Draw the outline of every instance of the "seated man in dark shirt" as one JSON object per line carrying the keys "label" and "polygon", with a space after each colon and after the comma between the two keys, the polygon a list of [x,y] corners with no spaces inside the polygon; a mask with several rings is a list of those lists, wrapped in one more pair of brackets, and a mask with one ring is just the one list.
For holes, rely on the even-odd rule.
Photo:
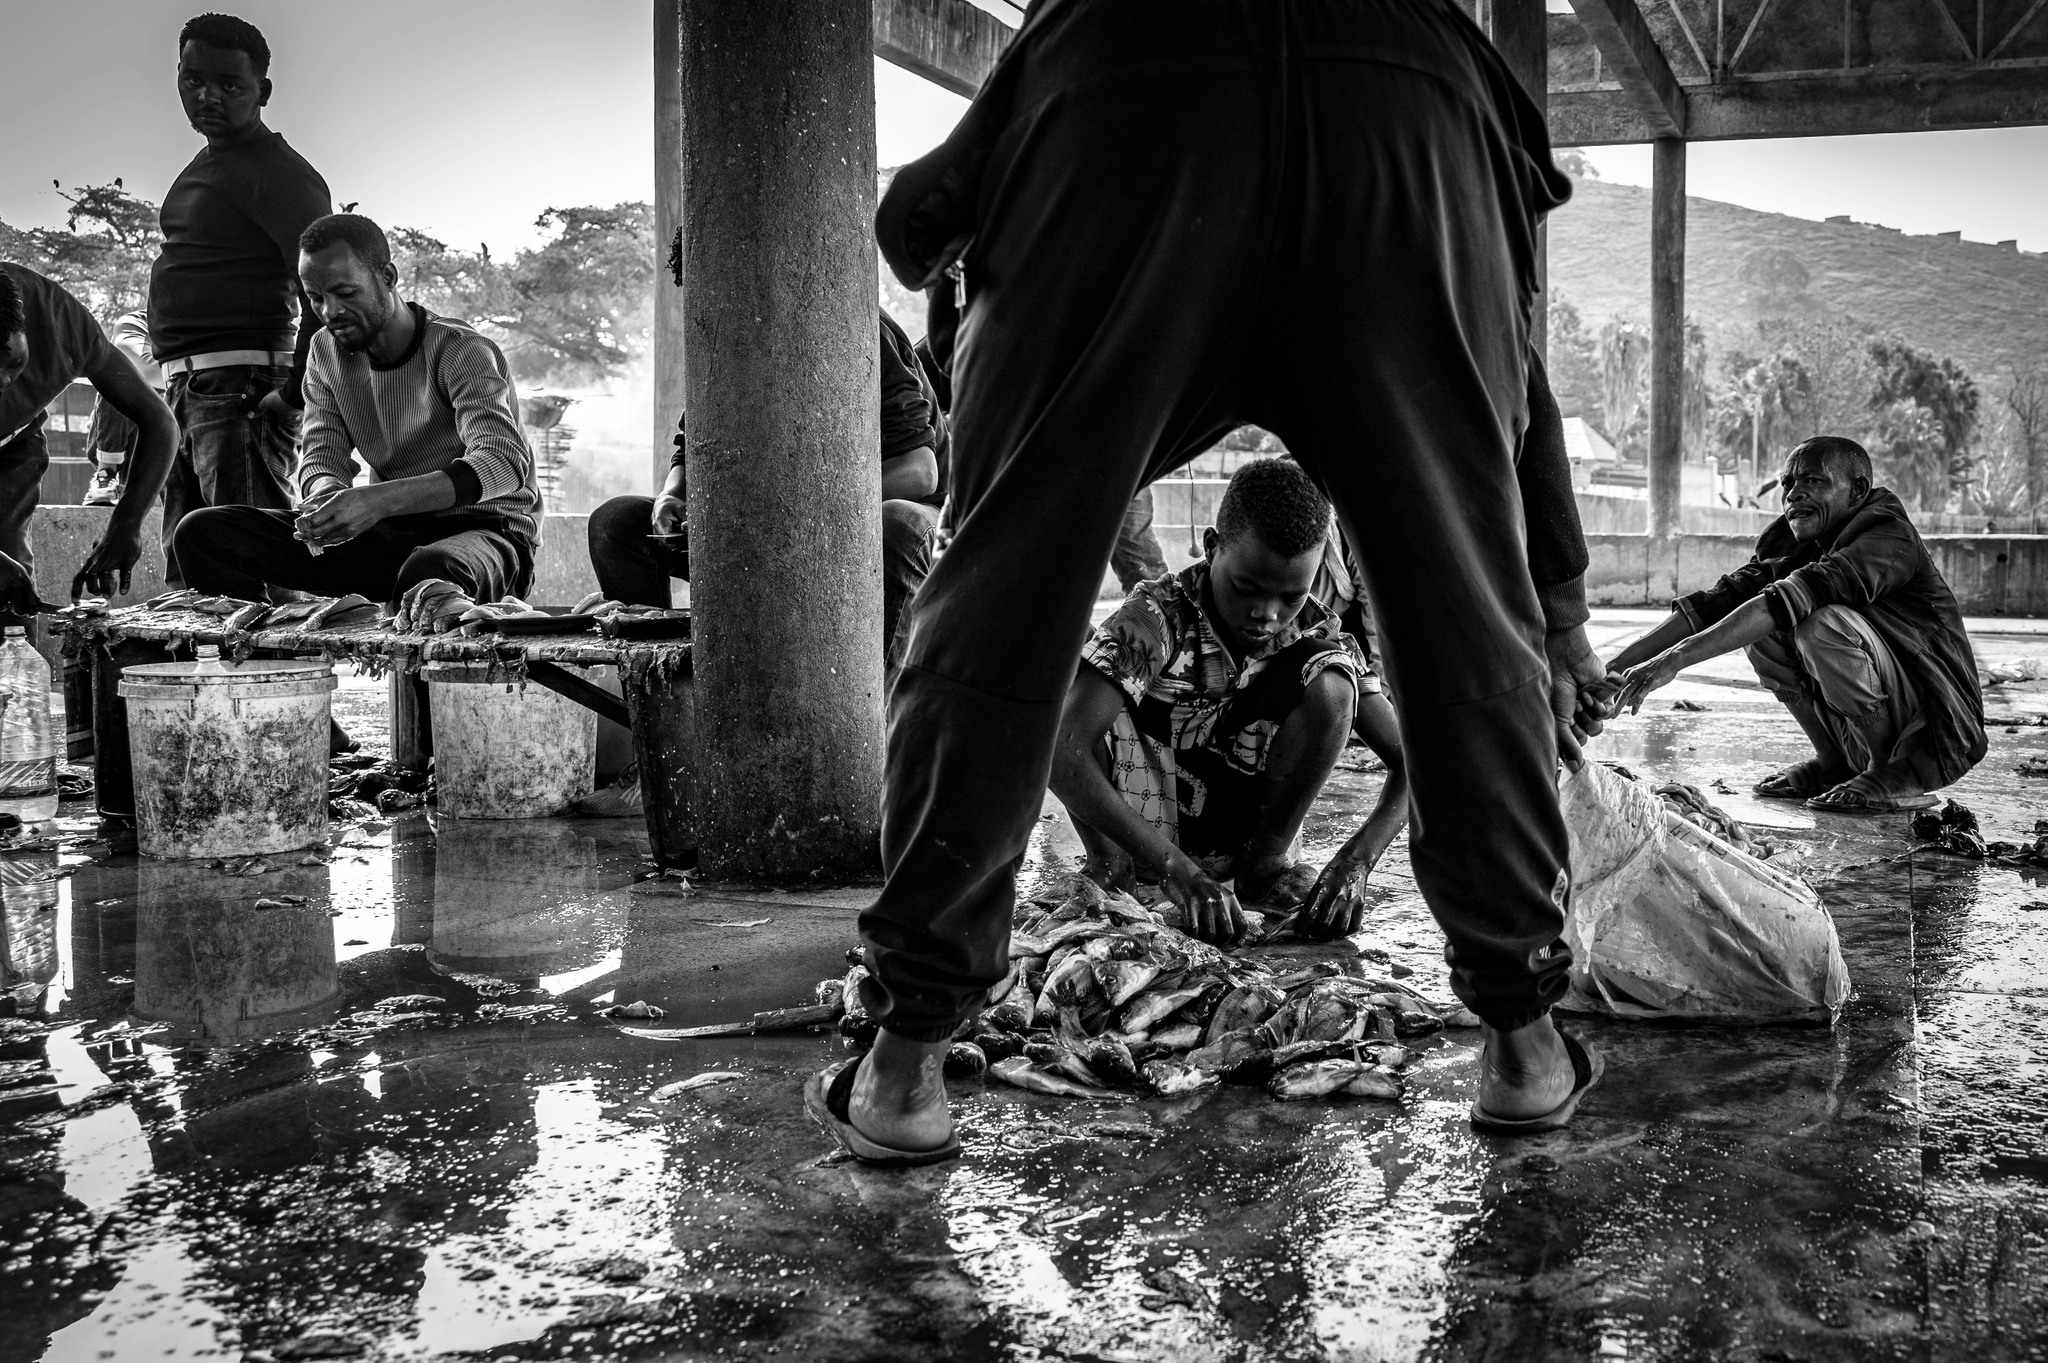
{"label": "seated man in dark shirt", "polygon": [[[884,568],[884,648],[893,661],[901,611],[930,570],[933,534],[946,492],[947,426],[936,396],[904,331],[884,312],[880,317],[882,547]],[[607,597],[630,604],[669,607],[669,579],[689,579],[685,494],[685,434],[680,420],[670,471],[657,497],[627,495],[610,499],[591,514],[588,527],[589,547],[599,587]]]}
{"label": "seated man in dark shirt", "polygon": [[1809,807],[1836,812],[1877,813],[1928,807],[1938,802],[1932,792],[1961,779],[1988,749],[1974,659],[1956,599],[1894,493],[1875,486],[1866,450],[1846,438],[1820,435],[1793,449],[1781,481],[1786,512],[1761,535],[1754,558],[1711,588],[1679,599],[1669,620],[1610,660],[1611,713],[1632,707],[1695,663],[1744,647],[1760,679],[1787,706],[1814,746],[1815,755],[1770,776],[1755,787],[1762,797],[1804,799]]}
{"label": "seated man in dark shirt", "polygon": [[28,526],[39,501],[40,478],[50,462],[43,434],[46,406],[77,378],[89,380],[107,404],[136,428],[137,436],[127,484],[110,512],[105,529],[74,580],[73,595],[84,589],[107,597],[128,590],[130,571],[141,555],[140,535],[144,518],[163,483],[179,439],[175,419],[132,362],[111,343],[87,308],[58,284],[22,266],[0,262],[0,622],[18,624],[43,606],[34,585]]}
{"label": "seated man in dark shirt", "polygon": [[1187,930],[1211,942],[1235,943],[1245,931],[1238,904],[1264,900],[1287,909],[1311,899],[1303,927],[1322,937],[1356,931],[1362,914],[1362,877],[1384,852],[1404,820],[1408,792],[1397,748],[1375,813],[1337,861],[1333,893],[1309,895],[1314,869],[1300,860],[1299,833],[1310,807],[1325,785],[1368,692],[1379,709],[1386,705],[1355,641],[1312,593],[1332,519],[1330,504],[1293,460],[1267,459],[1247,463],[1233,476],[1205,538],[1206,558],[1180,574],[1140,584],[1090,637],[1064,707],[1050,782],[1089,851],[1086,873],[1109,889],[1131,888],[1137,873],[1157,880],[1184,914]]}

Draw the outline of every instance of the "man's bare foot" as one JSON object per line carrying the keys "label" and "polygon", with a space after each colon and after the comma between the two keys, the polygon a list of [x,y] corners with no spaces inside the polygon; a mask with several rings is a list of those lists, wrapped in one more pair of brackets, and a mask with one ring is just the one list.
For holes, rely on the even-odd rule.
{"label": "man's bare foot", "polygon": [[1315,866],[1287,855],[1277,857],[1241,861],[1233,876],[1234,889],[1241,903],[1291,910],[1307,902],[1320,872]]}
{"label": "man's bare foot", "polygon": [[848,1118],[852,1126],[871,1141],[902,1150],[919,1151],[937,1149],[952,1140],[953,1128],[942,1075],[942,1062],[951,1042],[921,1043],[904,1039],[885,1030],[878,1033],[875,1046],[861,1062],[848,1103]]}
{"label": "man's bare foot", "polygon": [[1571,1095],[1576,1081],[1572,1061],[1548,1013],[1532,1023],[1508,1032],[1484,1025],[1478,1106],[1486,1115],[1510,1121],[1521,1121],[1543,1116],[1555,1110]]}

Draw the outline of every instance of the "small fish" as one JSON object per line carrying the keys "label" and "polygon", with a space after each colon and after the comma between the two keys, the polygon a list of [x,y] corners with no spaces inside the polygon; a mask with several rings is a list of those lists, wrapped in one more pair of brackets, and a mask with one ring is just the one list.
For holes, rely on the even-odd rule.
{"label": "small fish", "polygon": [[1276,1099],[1289,1100],[1326,1096],[1337,1091],[1370,1070],[1363,1062],[1346,1059],[1326,1059],[1300,1063],[1276,1072],[1267,1085],[1268,1091]]}
{"label": "small fish", "polygon": [[303,906],[309,902],[305,895],[281,895],[275,897],[259,898],[254,903],[254,908],[260,910],[270,910]]}
{"label": "small fish", "polygon": [[1123,1102],[1133,1101],[1129,1096],[1078,1082],[1059,1074],[1050,1073],[1037,1068],[1024,1058],[1018,1057],[991,1064],[988,1074],[1007,1084],[1029,1091],[1055,1096]]}
{"label": "small fish", "polygon": [[1144,1076],[1147,1082],[1159,1096],[1169,1098],[1184,1096],[1220,1084],[1220,1078],[1215,1072],[1177,1061],[1155,1060],[1144,1065]]}
{"label": "small fish", "polygon": [[1053,948],[1046,939],[1027,935],[1013,930],[1008,955],[1010,959],[1015,960],[1030,957],[1047,955]]}
{"label": "small fish", "polygon": [[1342,1092],[1348,1096],[1393,1100],[1398,1100],[1401,1095],[1399,1083],[1394,1075],[1381,1069],[1373,1068],[1357,1076],[1343,1086]]}
{"label": "small fish", "polygon": [[1471,1029],[1483,1026],[1482,1020],[1468,1008],[1460,1006],[1444,1014],[1441,1020],[1445,1028]]}
{"label": "small fish", "polygon": [[1157,1025],[1206,993],[1208,986],[1204,986],[1162,990],[1156,989],[1139,995],[1129,1002],[1119,1020],[1119,1030],[1128,1033],[1149,1032]]}
{"label": "small fish", "polygon": [[452,1006],[448,1001],[440,997],[421,994],[391,996],[381,1000],[373,1006],[377,1011],[390,1012],[410,1012],[424,1009],[445,1010]]}
{"label": "small fish", "polygon": [[649,1095],[652,1101],[661,1102],[668,1101],[693,1090],[727,1082],[739,1080],[745,1077],[741,1072],[725,1071],[709,1071],[662,1086]]}
{"label": "small fish", "polygon": [[1222,1074],[1228,1074],[1247,1064],[1271,1057],[1272,1048],[1258,1034],[1257,1029],[1246,1028],[1229,1033],[1188,1054],[1186,1060],[1188,1064]]}
{"label": "small fish", "polygon": [[843,1006],[845,986],[842,978],[835,977],[819,981],[814,989],[814,1001],[821,1005]]}
{"label": "small fish", "polygon": [[640,1000],[627,1004],[615,1004],[597,1011],[598,1016],[609,1018],[618,1018],[642,1020],[658,1020],[666,1016],[666,1010]]}
{"label": "small fish", "polygon": [[750,920],[726,920],[694,919],[690,921],[700,925],[722,928],[739,929],[753,928],[768,925],[773,921],[770,917]]}
{"label": "small fish", "polygon": [[955,1042],[949,1048],[943,1063],[943,1073],[945,1077],[966,1079],[981,1077],[989,1067],[988,1057],[978,1045],[972,1042]]}
{"label": "small fish", "polygon": [[1037,1003],[1039,1012],[1053,1012],[1063,1005],[1079,1004],[1097,990],[1093,969],[1094,962],[1078,952],[1059,964],[1048,976]]}
{"label": "small fish", "polygon": [[1148,1309],[1157,1310],[1170,1305],[1182,1305],[1198,1311],[1211,1309],[1213,1304],[1206,1290],[1189,1278],[1170,1269],[1162,1269],[1143,1278],[1142,1282],[1154,1295],[1141,1299],[1141,1305]]}
{"label": "small fish", "polygon": [[1087,1041],[1075,1051],[1091,1071],[1103,1081],[1114,1084],[1135,1084],[1138,1079],[1138,1071],[1130,1051],[1121,1041],[1109,1036],[1099,1036]]}
{"label": "small fish", "polygon": [[1137,961],[1109,960],[1097,962],[1093,971],[1096,983],[1111,1007],[1120,1007],[1137,996],[1160,975],[1159,966]]}
{"label": "small fish", "polygon": [[1212,1042],[1231,1032],[1254,1026],[1271,1016],[1282,1004],[1284,997],[1275,985],[1247,982],[1232,989],[1218,1002],[1205,1036],[1207,1041]]}
{"label": "small fish", "polygon": [[1154,1047],[1171,1052],[1180,1052],[1192,1050],[1200,1046],[1202,1041],[1202,1028],[1194,1023],[1182,1023],[1160,1029],[1152,1033],[1151,1042]]}

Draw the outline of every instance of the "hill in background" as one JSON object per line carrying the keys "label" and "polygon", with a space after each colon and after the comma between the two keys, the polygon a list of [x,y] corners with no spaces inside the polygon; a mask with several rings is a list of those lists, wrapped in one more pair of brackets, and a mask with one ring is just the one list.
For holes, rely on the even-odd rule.
{"label": "hill in background", "polygon": [[[1713,352],[1744,345],[1760,315],[1758,289],[1744,281],[1744,264],[1760,249],[1791,253],[1809,275],[1803,289],[1772,299],[1760,314],[1859,323],[1893,334],[1934,353],[1951,356],[1982,383],[2015,369],[2036,370],[2048,362],[2048,257],[1945,237],[1906,235],[1891,229],[1848,223],[1816,222],[1693,197],[1688,202],[1686,309],[1704,328]],[[1589,331],[1617,313],[1646,323],[1649,315],[1650,190],[1580,180],[1572,201],[1550,219],[1549,264],[1551,288],[1577,306]]]}

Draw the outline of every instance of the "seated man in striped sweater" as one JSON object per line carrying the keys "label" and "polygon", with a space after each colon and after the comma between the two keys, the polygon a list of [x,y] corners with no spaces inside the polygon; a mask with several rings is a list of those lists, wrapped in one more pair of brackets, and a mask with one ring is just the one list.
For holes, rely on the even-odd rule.
{"label": "seated man in striped sweater", "polygon": [[[385,234],[366,217],[338,213],[314,221],[299,238],[299,279],[326,326],[313,340],[306,377],[296,512],[220,506],[191,513],[176,530],[176,550],[190,586],[207,592],[261,600],[266,587],[393,601],[428,578],[446,579],[480,602],[528,591],[542,515],[531,450],[521,429],[515,386],[500,347],[462,321],[441,317],[401,298]],[[370,467],[373,481],[355,487],[357,455]]]}

